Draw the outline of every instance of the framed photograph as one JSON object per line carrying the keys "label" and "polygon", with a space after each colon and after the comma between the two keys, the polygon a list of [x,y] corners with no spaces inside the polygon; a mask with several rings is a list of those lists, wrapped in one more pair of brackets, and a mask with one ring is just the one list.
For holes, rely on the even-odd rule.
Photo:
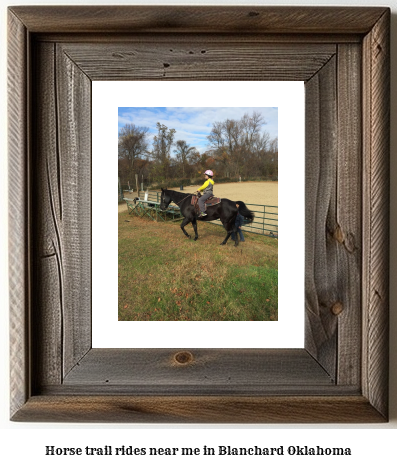
{"label": "framed photograph", "polygon": [[[378,7],[168,7],[101,6],[19,7],[8,9],[8,81],[10,228],[10,296],[11,420],[26,422],[263,423],[375,423],[388,421],[389,127],[389,8]],[[243,82],[256,84],[281,81],[304,82],[305,197],[304,234],[296,235],[304,240],[304,287],[289,309],[304,317],[304,347],[296,348],[260,346],[234,347],[192,345],[182,334],[172,347],[141,346],[98,348],[92,344],[93,295],[92,213],[103,201],[92,196],[93,174],[93,114],[92,98],[95,81],[166,82]],[[218,337],[228,336],[226,322],[224,326]],[[95,270],[102,269],[95,254]]]}
{"label": "framed photograph", "polygon": [[[304,313],[293,309],[298,301],[303,307],[304,298],[304,83],[300,81],[249,82],[239,81],[97,81],[92,83],[92,198],[102,203],[92,208],[92,346],[108,348],[170,348],[182,338],[190,348],[262,348],[302,348],[304,344]],[[254,222],[243,226],[246,241],[235,247],[231,237],[225,246],[220,246],[227,233],[218,219],[208,222],[197,217],[197,243],[191,223],[184,226],[189,238],[181,230],[182,218],[173,204],[168,214],[161,211],[161,188],[174,189],[186,212],[191,211],[191,195],[202,185],[207,167],[214,171],[214,195],[232,201],[242,200],[255,215]],[[160,140],[159,125],[170,130],[170,151],[164,157],[153,144]],[[117,172],[126,198],[115,213],[113,193]],[[179,145],[186,142],[191,151],[182,169],[178,156]],[[137,148],[135,136],[145,136]],[[139,157],[132,157],[134,150],[142,152]],[[222,204],[212,206],[216,213]],[[250,141],[244,141],[249,130]],[[281,278],[278,273],[289,274]]]}

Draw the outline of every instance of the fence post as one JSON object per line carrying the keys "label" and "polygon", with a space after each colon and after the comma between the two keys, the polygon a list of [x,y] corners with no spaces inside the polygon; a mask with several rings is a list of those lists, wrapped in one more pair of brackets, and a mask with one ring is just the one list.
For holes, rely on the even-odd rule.
{"label": "fence post", "polygon": [[123,201],[123,192],[121,187],[120,178],[119,176],[118,178],[118,201],[121,202]]}

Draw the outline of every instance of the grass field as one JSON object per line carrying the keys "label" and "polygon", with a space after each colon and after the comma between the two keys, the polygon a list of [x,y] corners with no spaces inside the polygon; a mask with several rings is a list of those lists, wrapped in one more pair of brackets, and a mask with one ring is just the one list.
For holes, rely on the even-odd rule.
{"label": "grass field", "polygon": [[[119,212],[119,294],[119,320],[124,321],[177,321],[276,321],[278,317],[278,240],[254,234],[246,234],[246,241],[235,248],[231,239],[226,246],[219,246],[226,235],[223,227],[198,222],[199,240],[195,241],[184,236],[178,222],[157,223],[144,218],[134,217],[125,212]],[[186,228],[189,233],[193,234],[193,227],[189,224]]]}

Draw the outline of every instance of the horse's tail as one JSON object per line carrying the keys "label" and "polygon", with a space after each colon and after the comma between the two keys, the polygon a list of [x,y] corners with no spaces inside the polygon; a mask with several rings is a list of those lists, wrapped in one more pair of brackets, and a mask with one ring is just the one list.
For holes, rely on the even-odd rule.
{"label": "horse's tail", "polygon": [[236,205],[238,205],[238,210],[241,215],[246,219],[250,221],[251,224],[254,220],[254,213],[250,210],[247,207],[244,202],[240,201],[238,201],[237,200]]}

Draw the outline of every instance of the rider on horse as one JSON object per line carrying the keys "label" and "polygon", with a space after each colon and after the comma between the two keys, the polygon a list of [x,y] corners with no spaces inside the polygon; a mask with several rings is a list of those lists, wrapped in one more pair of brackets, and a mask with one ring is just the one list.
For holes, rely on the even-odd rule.
{"label": "rider on horse", "polygon": [[200,211],[200,213],[199,217],[203,217],[208,215],[205,212],[205,201],[209,198],[213,196],[213,192],[214,182],[212,178],[214,173],[210,170],[206,170],[204,173],[206,181],[205,180],[204,184],[196,191],[199,192],[203,191],[203,195],[199,198],[198,202]]}

